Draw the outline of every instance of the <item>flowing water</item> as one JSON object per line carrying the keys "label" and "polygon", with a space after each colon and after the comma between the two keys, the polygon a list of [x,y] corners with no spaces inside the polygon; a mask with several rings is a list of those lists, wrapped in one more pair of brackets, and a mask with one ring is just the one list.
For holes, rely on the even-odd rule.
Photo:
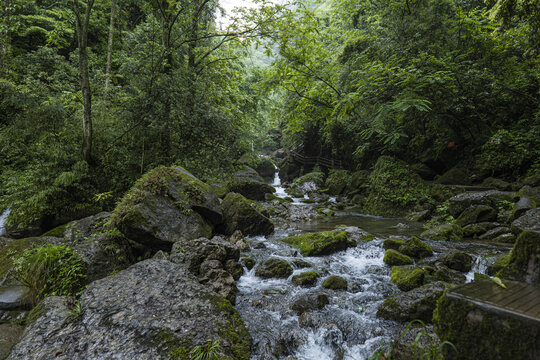
{"label": "flowing water", "polygon": [[0,236],[5,235],[6,233],[6,231],[5,224],[10,213],[10,209],[9,208],[4,211],[4,212],[0,214]]}
{"label": "flowing water", "polygon": [[[239,290],[236,306],[253,338],[252,360],[283,359],[312,360],[351,360],[368,359],[381,345],[386,346],[392,338],[403,329],[400,324],[375,317],[377,308],[389,295],[400,292],[390,281],[390,267],[383,263],[384,250],[382,246],[383,239],[389,236],[407,238],[422,231],[422,225],[401,219],[392,219],[367,215],[354,211],[338,211],[335,216],[328,219],[294,224],[285,230],[277,228],[274,234],[268,237],[247,238],[251,244],[264,243],[264,248],[253,247],[249,255],[259,263],[271,257],[284,259],[294,264],[300,258],[312,265],[307,268],[295,267],[292,275],[287,279],[262,279],[256,276],[254,269],[245,271],[237,284]],[[293,233],[313,232],[333,229],[338,225],[356,226],[378,236],[372,242],[361,242],[355,247],[332,255],[320,257],[303,257],[288,245],[279,240]],[[472,271],[467,276],[468,282],[472,280],[475,272],[485,273],[488,262],[485,257],[501,251],[495,247],[485,244],[453,243],[426,241],[437,254],[456,248],[475,254],[475,263]],[[323,292],[329,296],[330,304],[320,310],[305,313],[300,316],[290,309],[293,302],[304,295]],[[308,288],[293,285],[290,277],[306,271],[316,271],[321,275],[315,286]],[[348,280],[348,291],[334,291],[321,288],[322,283],[328,275],[338,275]],[[277,172],[273,184],[279,197],[287,197]],[[300,199],[295,199],[295,204],[306,206]]]}

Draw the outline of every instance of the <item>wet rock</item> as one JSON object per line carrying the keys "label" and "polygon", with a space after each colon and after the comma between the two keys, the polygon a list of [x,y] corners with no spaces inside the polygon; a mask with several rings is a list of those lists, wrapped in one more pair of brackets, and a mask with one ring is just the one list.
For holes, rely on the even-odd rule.
{"label": "wet rock", "polygon": [[444,255],[443,255],[441,259],[443,264],[449,268],[455,270],[463,272],[469,272],[472,267],[473,261],[473,257],[464,252],[460,251],[453,251]]}
{"label": "wet rock", "polygon": [[539,205],[540,203],[540,187],[536,187],[534,188],[530,186],[526,185],[525,185],[517,192],[517,196],[521,198],[525,197],[528,198],[533,201],[534,205]]}
{"label": "wet rock", "polygon": [[252,243],[252,247],[255,249],[266,249],[266,245],[262,242],[258,241],[256,241]]}
{"label": "wet rock", "polygon": [[0,360],[6,359],[10,353],[13,346],[18,342],[24,331],[24,327],[16,324],[0,324]]}
{"label": "wet rock", "polygon": [[229,259],[225,264],[225,268],[224,268],[227,272],[231,274],[234,279],[235,280],[239,280],[243,273],[243,268],[241,264],[236,260]]}
{"label": "wet rock", "polygon": [[386,250],[383,260],[386,264],[391,266],[396,265],[407,265],[412,264],[414,263],[412,258],[397,251],[392,249],[388,249],[390,250]]}
{"label": "wet rock", "polygon": [[408,329],[395,337],[392,342],[392,346],[388,358],[394,360],[430,359],[433,355],[433,350],[437,351],[441,347],[447,349],[450,345],[442,345],[438,337],[435,333],[432,326],[428,324],[425,328],[421,324],[413,323]]}
{"label": "wet rock", "polygon": [[319,274],[311,271],[312,272],[304,272],[300,274],[292,276],[292,283],[298,286],[312,286],[316,284],[318,277],[319,279]]}
{"label": "wet rock", "polygon": [[8,359],[47,359],[70,360],[129,359],[149,360],[168,359],[183,354],[187,355],[193,346],[205,344],[208,338],[219,342],[223,355],[236,359],[248,360],[250,356],[251,338],[237,312],[231,304],[202,285],[181,266],[167,261],[150,259],[136,264],[116,274],[94,282],[83,292],[82,299],[83,307],[79,320],[75,321],[69,316],[72,305],[68,297],[48,297],[40,304],[41,310],[35,316],[36,320],[28,326],[21,340],[13,349]]}
{"label": "wet rock", "polygon": [[502,234],[493,239],[494,242],[501,243],[507,243],[512,244],[515,242],[516,238],[516,237],[514,234],[510,233],[504,233],[506,234]]}
{"label": "wet rock", "polygon": [[348,171],[344,170],[331,170],[326,180],[325,185],[328,190],[328,194],[333,195],[338,195],[342,193],[348,185],[349,179],[349,175]]}
{"label": "wet rock", "polygon": [[423,237],[434,240],[447,241],[458,241],[462,240],[463,236],[463,232],[461,227],[457,224],[447,223],[448,224],[443,224],[435,227],[431,229],[425,231],[420,235]]}
{"label": "wet rock", "polygon": [[391,273],[391,281],[396,284],[399,289],[403,291],[409,291],[422,285],[424,280],[425,271],[423,269],[410,266],[393,266]]}
{"label": "wet rock", "polygon": [[518,237],[511,252],[510,258],[506,267],[502,271],[502,276],[506,278],[525,282],[533,284],[540,284],[540,232],[530,231],[523,231]]}
{"label": "wet rock", "polygon": [[516,235],[518,235],[523,231],[540,231],[540,208],[535,208],[537,209],[532,209],[527,211],[521,216],[512,222],[511,227],[512,232]]}
{"label": "wet rock", "polygon": [[311,172],[300,177],[294,180],[294,181],[289,188],[287,188],[286,192],[296,197],[302,197],[306,194],[318,191],[324,186],[324,178],[325,176],[323,172]]}
{"label": "wet rock", "polygon": [[114,211],[112,218],[112,222],[126,237],[130,239],[157,250],[170,250],[174,242],[178,241],[180,237],[191,239],[211,236],[213,225],[220,223],[222,219],[222,214],[218,197],[212,188],[181,168],[173,167],[169,168],[161,166],[152,170],[143,176],[128,192]]}
{"label": "wet rock", "polygon": [[297,268],[309,268],[314,266],[310,263],[302,259],[297,258],[292,260],[292,264]]}
{"label": "wet rock", "polygon": [[169,254],[161,250],[157,252],[152,258],[158,260],[169,260],[170,258]]}
{"label": "wet rock", "polygon": [[413,236],[408,240],[403,243],[399,248],[399,252],[405,255],[418,259],[420,259],[431,256],[433,255],[433,251],[430,246],[418,239],[417,237]]}
{"label": "wet rock", "polygon": [[255,260],[253,258],[245,256],[246,257],[242,257],[242,261],[248,270],[251,270],[255,265]]}
{"label": "wet rock", "polygon": [[521,197],[519,201],[518,202],[514,204],[513,213],[513,219],[517,219],[529,210],[535,207],[533,202],[530,198],[526,197]]}
{"label": "wet rock", "polygon": [[480,236],[479,235],[479,239],[484,240],[492,240],[500,235],[510,232],[510,231],[509,227],[499,226],[488,231]]}
{"label": "wet rock", "polygon": [[448,213],[456,218],[466,209],[474,205],[488,205],[494,207],[500,201],[509,201],[513,202],[514,197],[514,193],[510,192],[504,192],[496,190],[487,190],[489,191],[473,192],[469,192],[456,195],[449,199]]}
{"label": "wet rock", "polygon": [[424,283],[439,281],[443,281],[452,284],[456,284],[456,285],[465,283],[466,277],[462,272],[448,268],[448,267],[442,264],[436,264],[435,267],[426,266],[422,268],[427,272],[424,278]]}
{"label": "wet rock", "polygon": [[427,323],[432,321],[433,313],[436,307],[436,303],[445,290],[449,288],[449,284],[439,281],[416,288],[412,290],[394,295],[388,298],[378,307],[377,316],[386,319],[401,322],[407,322],[418,319]]}
{"label": "wet rock", "polygon": [[287,261],[280,259],[272,258],[265,261],[261,264],[255,269],[255,274],[260,277],[265,278],[288,278],[292,274],[293,270],[291,266]]}
{"label": "wet rock", "polygon": [[456,220],[456,223],[462,226],[468,225],[473,223],[497,221],[497,211],[490,206],[486,205],[474,205],[465,209],[459,216]]}
{"label": "wet rock", "polygon": [[274,193],[276,190],[271,186],[263,182],[257,174],[257,178],[248,174],[247,175],[245,170],[243,170],[238,172],[234,174],[234,179],[227,184],[230,191],[241,194],[248,199],[252,200],[265,201],[265,195]]}
{"label": "wet rock", "polygon": [[462,228],[464,237],[476,237],[485,233],[490,230],[500,226],[500,224],[496,222],[482,222],[484,223],[479,223],[467,225]]}
{"label": "wet rock", "polygon": [[346,232],[342,231],[330,231],[328,232],[312,233],[296,236],[288,237],[281,240],[284,242],[297,248],[303,256],[316,256],[327,255],[347,249],[350,246],[355,246],[349,240]]}
{"label": "wet rock", "polygon": [[236,230],[231,236],[228,241],[233,244],[239,248],[239,250],[243,252],[251,250],[248,243],[247,242],[244,237],[244,236],[240,230]]}
{"label": "wet rock", "polygon": [[333,275],[329,277],[323,282],[322,287],[327,289],[336,290],[347,290],[348,284],[347,280],[342,277]]}
{"label": "wet rock", "polygon": [[502,255],[497,256],[494,262],[487,267],[487,274],[492,276],[496,274],[508,265],[511,257],[511,251],[509,251],[509,252],[501,254]]}
{"label": "wet rock", "polygon": [[471,185],[470,174],[466,170],[458,166],[454,166],[443,174],[435,178],[435,181],[440,184],[451,185]]}
{"label": "wet rock", "polygon": [[238,230],[247,235],[266,235],[271,234],[274,230],[274,226],[272,222],[257,209],[257,205],[253,202],[244,198],[241,194],[229,193],[223,201],[222,206],[224,218],[223,231],[226,234],[232,234],[237,230]]}
{"label": "wet rock", "polygon": [[293,302],[290,308],[300,314],[304,313],[308,311],[318,310],[323,308],[330,303],[327,295],[323,293],[314,293],[308,294],[302,296]]}
{"label": "wet rock", "polygon": [[418,211],[410,213],[407,217],[407,219],[411,221],[415,221],[420,222],[428,220],[429,216],[430,216],[431,212],[428,208],[427,210]]}
{"label": "wet rock", "polygon": [[253,153],[246,153],[236,162],[239,164],[246,165],[255,170],[258,174],[264,178],[266,178],[274,176],[276,169],[275,165],[271,158],[267,156],[260,156]]}
{"label": "wet rock", "polygon": [[404,244],[405,241],[400,239],[388,238],[383,241],[383,248],[386,250],[392,249],[397,251],[400,247],[400,246]]}
{"label": "wet rock", "polygon": [[490,177],[489,177],[485,179],[484,180],[481,185],[485,187],[488,187],[503,191],[511,191],[512,189],[512,184],[503,180]]}
{"label": "wet rock", "polygon": [[9,285],[4,285],[0,286],[0,310],[9,310],[7,311],[16,310],[29,309],[31,306],[30,290],[27,287],[20,284],[13,284]]}

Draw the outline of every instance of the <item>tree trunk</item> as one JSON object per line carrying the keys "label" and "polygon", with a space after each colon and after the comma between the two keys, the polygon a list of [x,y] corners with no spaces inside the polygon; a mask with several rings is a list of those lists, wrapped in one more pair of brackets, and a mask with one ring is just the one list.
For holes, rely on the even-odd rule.
{"label": "tree trunk", "polygon": [[107,57],[106,72],[105,93],[107,92],[110,79],[111,69],[112,57],[112,53],[114,33],[114,24],[115,18],[116,4],[117,0],[112,0],[111,10],[110,17],[109,34],[108,38]]}
{"label": "tree trunk", "polygon": [[91,163],[92,155],[92,136],[93,138],[91,111],[91,95],[89,77],[88,66],[87,43],[89,23],[90,14],[95,0],[89,0],[85,10],[84,19],[81,19],[81,14],[78,3],[78,0],[73,0],[74,9],[77,20],[77,27],[79,51],[79,69],[83,103],[83,136],[82,157],[85,162]]}

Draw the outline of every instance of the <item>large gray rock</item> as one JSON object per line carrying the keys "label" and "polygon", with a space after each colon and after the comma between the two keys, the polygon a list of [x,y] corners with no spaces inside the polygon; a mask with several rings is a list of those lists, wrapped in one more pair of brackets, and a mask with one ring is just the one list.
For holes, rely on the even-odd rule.
{"label": "large gray rock", "polygon": [[214,225],[218,224],[223,220],[219,200],[213,188],[197,179],[182,168],[176,168],[158,167],[145,174],[130,190],[124,197],[113,213],[113,224],[128,238],[154,249],[170,250],[172,244],[181,238],[192,239],[211,236]]}
{"label": "large gray rock", "polygon": [[245,197],[252,200],[264,201],[266,194],[271,194],[277,191],[273,187],[263,182],[259,175],[251,168],[247,167],[247,170],[242,170],[236,173],[235,174],[233,179],[227,185],[230,191],[242,194]]}
{"label": "large gray rock", "polygon": [[450,285],[441,281],[437,281],[412,290],[394,295],[388,298],[378,307],[377,316],[390,320],[402,322],[407,322],[418,319],[427,322],[431,322],[436,305],[437,300]]}
{"label": "large gray rock", "polygon": [[6,359],[10,352],[12,347],[17,343],[25,328],[16,324],[0,324],[0,360]]}
{"label": "large gray rock", "polygon": [[190,350],[197,345],[204,345],[208,339],[220,342],[221,359],[236,359],[249,360],[250,354],[251,338],[237,312],[231,304],[202,285],[183,267],[165,260],[150,259],[136,264],[116,274],[92,283],[82,294],[83,308],[78,317],[68,316],[71,309],[70,298],[49,297],[44,300],[34,322],[27,327],[21,340],[13,349],[8,359],[38,359],[79,360],[124,359],[153,360],[177,358],[188,358]]}
{"label": "large gray rock", "polygon": [[240,230],[244,235],[268,235],[274,231],[274,226],[270,219],[265,216],[258,211],[257,204],[247,199],[243,196],[241,194],[229,193],[223,201],[222,206],[224,218],[224,222],[221,229],[224,233],[229,235],[233,234],[236,230]]}
{"label": "large gray rock", "polygon": [[540,231],[540,208],[535,208],[537,209],[532,209],[527,211],[521,216],[512,222],[511,227],[513,234],[517,235],[523,231]]}
{"label": "large gray rock", "polygon": [[499,201],[513,201],[514,197],[514,193],[510,192],[504,192],[496,190],[487,190],[489,191],[473,192],[464,193],[456,195],[449,199],[449,206],[448,210],[449,214],[457,218],[463,211],[473,205],[485,205],[494,206]]}

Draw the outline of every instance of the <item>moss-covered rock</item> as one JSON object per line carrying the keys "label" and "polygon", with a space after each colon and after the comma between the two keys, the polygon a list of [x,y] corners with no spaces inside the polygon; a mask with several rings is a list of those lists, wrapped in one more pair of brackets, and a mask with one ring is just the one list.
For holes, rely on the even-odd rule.
{"label": "moss-covered rock", "polygon": [[253,258],[246,256],[245,256],[241,258],[242,262],[246,267],[249,271],[250,270],[254,267],[256,262],[255,261]]}
{"label": "moss-covered rock", "polygon": [[351,194],[356,194],[358,195],[365,192],[369,187],[369,179],[370,173],[366,170],[360,170],[352,173],[349,178],[349,182],[346,189],[346,193]]}
{"label": "moss-covered rock", "polygon": [[418,319],[426,323],[432,322],[433,312],[435,310],[437,301],[442,295],[445,290],[449,288],[449,284],[442,282],[437,282],[428,284],[406,292],[394,295],[388,298],[378,307],[377,316],[385,319],[403,322],[407,322]]}
{"label": "moss-covered rock", "polygon": [[330,231],[328,232],[312,233],[289,237],[282,239],[282,241],[297,248],[303,256],[316,256],[327,255],[344,250],[353,245],[348,239],[347,233],[344,231]]}
{"label": "moss-covered rock", "polygon": [[342,193],[348,185],[349,181],[349,175],[348,171],[344,170],[337,170],[331,169],[325,183],[325,185],[328,190],[328,194],[333,195],[338,195]]}
{"label": "moss-covered rock", "polygon": [[471,224],[467,225],[462,228],[464,238],[465,237],[476,237],[485,233],[501,225],[499,223],[489,222],[482,222],[484,223],[479,223]]}
{"label": "moss-covered rock", "polygon": [[485,179],[484,179],[481,185],[485,187],[493,188],[494,189],[505,191],[511,191],[512,189],[512,184],[503,180],[494,178],[493,177],[489,177]]}
{"label": "moss-covered rock", "polygon": [[299,314],[309,311],[322,309],[329,304],[329,300],[327,295],[323,293],[312,293],[310,294],[302,295],[296,300],[291,304],[291,309],[295,311]]}
{"label": "moss-covered rock", "polygon": [[265,261],[261,264],[255,269],[255,274],[260,277],[265,278],[286,278],[290,276],[293,272],[291,265],[285,260],[274,258],[272,258]]}
{"label": "moss-covered rock", "polygon": [[274,231],[274,225],[269,219],[258,211],[257,204],[247,199],[240,194],[230,193],[223,200],[222,205],[224,221],[220,228],[224,233],[229,235],[233,234],[236,230],[240,230],[244,235],[268,235]]}
{"label": "moss-covered rock", "polygon": [[312,286],[316,283],[319,276],[320,275],[316,272],[311,271],[307,272],[304,272],[300,274],[292,276],[292,280],[293,284],[300,286]]}
{"label": "moss-covered rock", "polygon": [[534,208],[536,209],[531,209],[527,211],[521,216],[512,222],[511,227],[512,232],[516,235],[518,235],[523,231],[540,231],[540,208]]}
{"label": "moss-covered rock", "polygon": [[335,213],[332,209],[328,208],[317,208],[317,212],[322,216],[329,217],[331,217],[335,215]]}
{"label": "moss-covered rock", "polygon": [[[444,353],[444,359],[495,359],[499,360],[512,359],[536,359],[540,351],[540,328],[535,323],[500,312],[489,311],[486,307],[480,307],[464,299],[448,295],[454,290],[450,290],[438,300],[436,309],[434,313],[434,320],[435,330],[441,341],[449,341],[457,348],[457,352],[446,346]],[[464,286],[476,286],[480,283],[475,282]],[[481,282],[491,282],[491,280],[484,280]]]}
{"label": "moss-covered rock", "polygon": [[487,273],[490,275],[494,275],[496,274],[504,268],[508,266],[511,256],[511,251],[507,251],[509,252],[503,253],[501,254],[496,257],[494,262],[487,267]]}
{"label": "moss-covered rock", "polygon": [[348,286],[348,284],[347,280],[342,277],[334,275],[333,275],[325,279],[325,280],[322,285],[323,288],[335,290],[346,290]]}
{"label": "moss-covered rock", "polygon": [[266,156],[260,156],[256,154],[251,152],[252,153],[247,153],[242,156],[238,161],[239,164],[247,165],[257,171],[259,175],[266,178],[273,177],[276,171],[276,167],[274,163],[270,157]]}
{"label": "moss-covered rock", "polygon": [[511,252],[508,264],[500,273],[503,277],[515,280],[522,281],[533,284],[540,284],[540,232],[528,231],[523,231],[518,237]]}
{"label": "moss-covered rock", "polygon": [[446,223],[425,231],[420,236],[423,237],[434,240],[447,241],[460,241],[463,237],[463,233],[462,228],[458,224]]}
{"label": "moss-covered rock", "polygon": [[386,264],[391,266],[398,265],[409,265],[414,263],[412,258],[397,251],[392,249],[388,249],[385,253],[383,260]]}
{"label": "moss-covered rock", "polygon": [[490,206],[486,205],[479,205],[477,206],[472,206],[464,210],[456,220],[456,223],[463,226],[475,223],[488,222],[497,221],[497,211]]}
{"label": "moss-covered rock", "polygon": [[451,269],[463,272],[468,272],[472,269],[473,258],[468,254],[462,251],[453,251],[444,255],[441,259],[444,265]]}
{"label": "moss-covered rock", "polygon": [[21,257],[25,251],[46,244],[53,244],[57,243],[59,239],[47,237],[29,237],[31,238],[15,239],[6,243],[4,247],[0,248],[0,283],[4,280],[13,266],[14,261]]}
{"label": "moss-covered rock", "polygon": [[471,183],[470,176],[468,172],[464,169],[460,167],[456,166],[446,171],[443,175],[437,176],[435,181],[438,183],[448,185],[470,185]]}
{"label": "moss-covered rock", "polygon": [[247,198],[253,200],[264,201],[266,194],[273,194],[276,190],[272,186],[261,181],[256,180],[250,177],[246,177],[240,176],[236,172],[234,179],[227,183],[227,187],[231,192],[235,192],[241,194]]}
{"label": "moss-covered rock", "polygon": [[441,281],[451,284],[455,284],[456,285],[465,283],[466,279],[465,275],[461,272],[451,269],[446,266],[442,264],[438,264],[434,267],[430,266],[425,266],[421,269],[425,269],[424,283],[428,283],[432,282]]}
{"label": "moss-covered rock", "polygon": [[487,205],[495,208],[502,203],[507,202],[513,202],[515,197],[514,192],[504,192],[496,190],[487,190],[489,191],[470,192],[462,193],[454,196],[449,199],[448,213],[456,218],[466,209],[474,205]]}
{"label": "moss-covered rock", "polygon": [[403,254],[417,259],[421,259],[433,255],[433,251],[430,246],[418,239],[417,237],[413,236],[408,240],[403,243],[399,248],[399,252]]}
{"label": "moss-covered rock", "polygon": [[377,215],[403,215],[405,212],[415,208],[421,203],[429,199],[429,188],[419,175],[409,169],[406,163],[388,156],[380,156],[370,176],[370,192],[365,204],[365,210],[370,213]]}
{"label": "moss-covered rock", "polygon": [[409,291],[422,285],[424,280],[425,270],[420,268],[416,268],[411,266],[393,266],[391,273],[391,281],[396,284],[399,289],[403,291]]}
{"label": "moss-covered rock", "polygon": [[400,239],[390,238],[383,240],[383,248],[386,250],[392,249],[397,251],[400,247],[400,246],[404,244],[405,241]]}
{"label": "moss-covered rock", "polygon": [[298,258],[294,258],[293,260],[292,258],[292,264],[297,268],[309,268],[314,266],[310,263],[302,259]]}
{"label": "moss-covered rock", "polygon": [[295,179],[288,189],[286,191],[291,194],[297,197],[303,196],[305,194],[320,190],[324,185],[324,173],[319,171],[315,171],[304,175],[300,177]]}
{"label": "moss-covered rock", "polygon": [[281,180],[289,182],[296,178],[301,174],[300,170],[301,165],[294,161],[293,157],[290,155],[288,155],[280,161],[278,165],[279,169],[279,175]]}

